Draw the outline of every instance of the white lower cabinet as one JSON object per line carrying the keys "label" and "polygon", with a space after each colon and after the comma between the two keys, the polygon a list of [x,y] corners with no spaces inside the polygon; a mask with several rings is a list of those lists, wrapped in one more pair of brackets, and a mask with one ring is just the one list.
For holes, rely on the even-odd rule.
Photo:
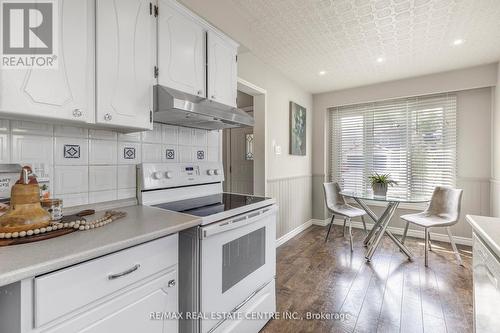
{"label": "white lower cabinet", "polygon": [[85,332],[86,333],[108,333],[112,332],[131,333],[140,332],[157,333],[170,332],[174,333],[178,331],[178,322],[174,319],[155,319],[155,313],[173,313],[177,312],[177,301],[178,299],[176,281],[177,281],[177,270],[172,270],[157,278],[140,286],[125,294],[115,298],[81,315],[67,321],[44,332],[57,333]]}
{"label": "white lower cabinet", "polygon": [[[175,317],[178,311],[178,234],[174,234],[75,265],[21,282],[21,333],[75,333],[79,332],[106,333],[112,332],[129,333],[143,332],[154,333],[178,333],[178,321]],[[0,324],[0,333],[4,327],[16,327],[16,322]],[[164,316],[172,313],[172,317]]]}

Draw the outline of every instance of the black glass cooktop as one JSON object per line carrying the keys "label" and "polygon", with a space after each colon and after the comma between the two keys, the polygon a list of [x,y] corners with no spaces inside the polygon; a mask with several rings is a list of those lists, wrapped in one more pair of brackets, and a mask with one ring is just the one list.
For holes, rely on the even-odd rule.
{"label": "black glass cooktop", "polygon": [[215,214],[234,209],[252,204],[266,200],[269,198],[255,196],[225,193],[206,196],[155,205],[152,206],[155,207],[184,213],[201,217]]}

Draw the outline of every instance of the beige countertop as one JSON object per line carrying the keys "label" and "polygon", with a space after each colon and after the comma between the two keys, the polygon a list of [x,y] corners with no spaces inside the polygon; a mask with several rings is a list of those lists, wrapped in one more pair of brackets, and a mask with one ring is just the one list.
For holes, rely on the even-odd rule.
{"label": "beige countertop", "polygon": [[[200,224],[201,220],[189,215],[167,211],[152,207],[135,205],[115,209],[127,213],[126,217],[115,221],[102,227],[85,231],[80,231],[47,240],[26,244],[0,247],[0,287],[24,279],[29,278],[98,257],[174,233]],[[103,212],[97,212],[96,215],[101,216]],[[92,216],[86,217],[89,221]]]}
{"label": "beige countertop", "polygon": [[475,233],[494,251],[496,255],[500,257],[500,218],[492,217],[481,216],[471,215],[467,215],[466,218],[471,225]]}

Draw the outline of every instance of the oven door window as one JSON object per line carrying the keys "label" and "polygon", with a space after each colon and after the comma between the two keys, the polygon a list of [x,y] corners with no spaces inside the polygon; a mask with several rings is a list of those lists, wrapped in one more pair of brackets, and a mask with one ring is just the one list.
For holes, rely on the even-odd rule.
{"label": "oven door window", "polygon": [[266,231],[264,226],[248,234],[231,241],[223,245],[222,250],[222,291],[223,293],[265,264]]}

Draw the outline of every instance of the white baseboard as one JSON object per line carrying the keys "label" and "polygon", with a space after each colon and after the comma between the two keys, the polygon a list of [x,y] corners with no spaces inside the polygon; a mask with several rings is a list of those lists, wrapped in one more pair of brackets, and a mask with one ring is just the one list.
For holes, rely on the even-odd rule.
{"label": "white baseboard", "polygon": [[313,220],[309,220],[281,237],[276,240],[276,247],[278,247],[282,245],[300,233],[308,228],[313,224]]}
{"label": "white baseboard", "polygon": [[[450,243],[450,241],[447,234],[435,233],[431,232],[431,239],[433,240],[445,242]],[[472,239],[466,237],[454,236],[454,239],[457,244],[472,246]],[[424,239],[424,231],[422,230],[409,229],[407,235],[407,236],[411,237]],[[322,220],[318,219],[311,220],[313,225],[326,226],[330,223],[330,219]],[[387,228],[394,234],[398,235],[402,235],[404,231],[404,228],[392,227]],[[355,228],[362,229],[363,227],[362,222],[352,221],[352,227]],[[334,225],[343,225],[343,219],[334,219]],[[365,224],[370,231],[373,226],[373,223],[369,222]]]}

